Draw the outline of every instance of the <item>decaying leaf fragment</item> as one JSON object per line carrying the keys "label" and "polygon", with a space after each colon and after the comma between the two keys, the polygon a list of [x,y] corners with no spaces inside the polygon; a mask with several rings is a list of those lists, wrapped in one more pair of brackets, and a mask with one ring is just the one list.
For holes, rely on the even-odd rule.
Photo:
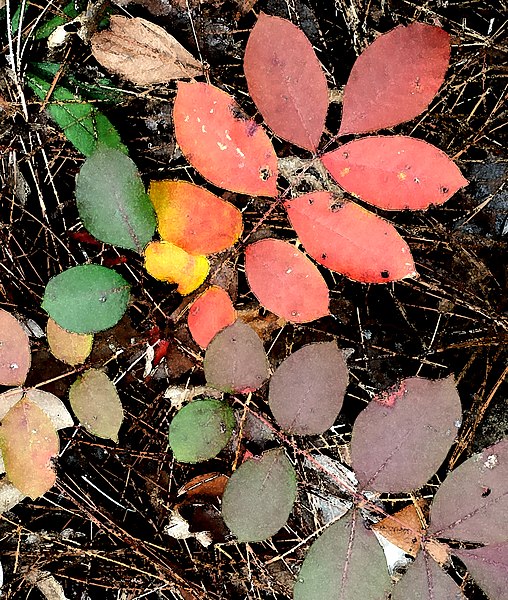
{"label": "decaying leaf fragment", "polygon": [[95,34],[92,38],[92,52],[97,61],[107,69],[138,85],[148,85],[167,82],[176,79],[192,78],[202,73],[202,66],[176,39],[162,28],[142,18],[129,18],[113,14],[110,19],[111,29]]}

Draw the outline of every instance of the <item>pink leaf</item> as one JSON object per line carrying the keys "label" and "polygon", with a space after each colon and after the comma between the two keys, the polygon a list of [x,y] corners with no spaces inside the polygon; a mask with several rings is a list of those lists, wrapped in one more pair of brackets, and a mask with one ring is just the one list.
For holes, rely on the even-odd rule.
{"label": "pink leaf", "polygon": [[179,83],[173,112],[176,138],[183,153],[192,165],[210,182],[222,188],[246,194],[275,197],[277,193],[276,183],[277,177],[277,159],[272,145],[264,130],[253,121],[244,117],[234,99],[229,95],[218,88],[206,83]]}
{"label": "pink leaf", "polygon": [[227,292],[219,286],[213,286],[208,289],[194,301],[189,310],[188,319],[188,325],[193,338],[200,347],[206,348],[210,342],[218,332],[235,322],[236,317],[236,313],[231,300]]}
{"label": "pink leaf", "polygon": [[351,451],[352,465],[361,487],[368,490],[384,492],[408,492],[419,488],[427,482],[441,465],[454,441],[461,420],[461,403],[452,377],[435,381],[414,377],[402,381],[399,388],[379,396],[369,403],[356,419],[353,430]]}
{"label": "pink leaf", "polygon": [[12,315],[4,310],[0,309],[0,385],[7,386],[15,386],[22,385],[25,380],[30,366],[31,360],[30,346],[28,337],[18,320]]}
{"label": "pink leaf", "polygon": [[244,70],[250,94],[268,126],[280,137],[303,148],[315,152],[322,134],[328,107],[328,94],[326,78],[310,42],[302,31],[288,20],[260,13],[258,20],[251,33],[246,47],[244,59]]}
{"label": "pink leaf", "polygon": [[468,183],[457,167],[446,154],[431,144],[411,137],[399,136],[373,136],[352,141],[323,156],[322,162],[343,189],[369,203],[383,209],[394,210],[410,209],[415,210],[427,208],[430,204],[442,204]]}
{"label": "pink leaf", "polygon": [[[486,593],[488,597],[494,600],[508,600],[508,542],[498,544],[488,545],[480,548],[467,550],[453,550],[453,552],[466,566],[469,572],[474,579]],[[499,514],[499,519],[505,520],[505,515]]]}
{"label": "pink leaf", "polygon": [[329,314],[329,294],[325,281],[316,266],[300,251],[294,246],[284,241],[270,238],[261,240],[248,246],[245,253],[245,272],[252,291],[262,305],[269,310],[291,322],[309,322]]}
{"label": "pink leaf", "polygon": [[448,34],[440,28],[420,23],[413,23],[408,26],[399,26],[379,37],[360,55],[354,64],[344,92],[343,113],[339,134],[363,133],[393,126],[413,118],[422,112],[434,97],[442,83],[448,66],[450,54],[450,44]]}
{"label": "pink leaf", "polygon": [[334,196],[328,192],[316,192],[301,196],[285,203],[290,221],[307,252],[319,263],[352,279],[367,283],[384,283],[416,276],[415,268],[409,247],[390,223],[352,202],[346,201],[340,204],[334,205]]}

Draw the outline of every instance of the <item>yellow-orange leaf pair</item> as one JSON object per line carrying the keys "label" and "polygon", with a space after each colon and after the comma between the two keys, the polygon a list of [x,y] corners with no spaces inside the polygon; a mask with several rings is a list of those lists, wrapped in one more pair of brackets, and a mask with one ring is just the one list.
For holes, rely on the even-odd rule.
{"label": "yellow-orange leaf pair", "polygon": [[178,291],[184,295],[189,293],[201,285],[208,274],[209,264],[204,255],[215,253],[232,246],[238,239],[243,229],[241,213],[237,208],[201,187],[182,181],[172,181],[151,181],[149,194],[157,214],[159,231],[163,242],[150,244],[145,251],[146,265],[147,271],[156,278],[178,284]]}

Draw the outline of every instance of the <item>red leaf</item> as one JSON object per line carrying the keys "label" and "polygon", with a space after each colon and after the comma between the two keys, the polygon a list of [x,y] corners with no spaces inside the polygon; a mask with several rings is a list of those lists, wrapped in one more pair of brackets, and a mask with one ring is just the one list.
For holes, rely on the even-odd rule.
{"label": "red leaf", "polygon": [[309,322],[329,314],[329,294],[325,281],[316,266],[300,251],[294,246],[284,241],[275,239],[264,239],[248,246],[245,253],[245,270],[249,284],[253,293],[264,307],[287,320],[293,322]]}
{"label": "red leaf", "polygon": [[408,492],[424,485],[441,465],[454,441],[461,418],[461,403],[452,377],[435,381],[414,377],[402,381],[400,387],[389,395],[388,400],[382,395],[381,401],[373,401],[360,413],[354,424],[351,447],[352,466],[362,489],[384,492]]}
{"label": "red leaf", "polygon": [[260,13],[258,20],[251,33],[246,47],[244,59],[244,70],[250,94],[268,126],[280,137],[308,150],[315,152],[322,134],[328,107],[328,94],[326,78],[310,42],[302,31],[288,20]]}
{"label": "red leaf", "polygon": [[217,286],[212,286],[196,299],[190,308],[188,316],[188,325],[193,338],[200,347],[206,348],[210,342],[218,332],[235,322],[236,316],[236,312],[229,296],[225,290]]}
{"label": "red leaf", "polygon": [[30,343],[27,335],[18,320],[12,315],[4,310],[0,309],[0,385],[7,386],[18,386],[23,384],[26,378],[31,362]]}
{"label": "red leaf", "polygon": [[384,283],[416,276],[415,267],[408,245],[390,223],[352,202],[347,201],[340,205],[334,205],[334,196],[328,192],[316,192],[301,196],[285,203],[291,223],[307,252],[319,263],[352,279],[367,283]]}
{"label": "red leaf", "polygon": [[276,185],[277,175],[277,159],[272,145],[264,130],[253,121],[244,117],[232,97],[218,88],[205,83],[179,83],[173,112],[176,138],[183,153],[192,165],[207,179],[213,184],[225,189],[246,194],[275,197],[277,193]]}
{"label": "red leaf", "polygon": [[[498,544],[490,545],[475,549],[465,550],[453,550],[453,554],[457,556],[463,561],[471,575],[480,586],[486,593],[488,597],[497,600],[508,600],[508,588],[506,584],[508,580],[508,542]],[[505,514],[499,513],[499,519],[505,519]]]}
{"label": "red leaf", "polygon": [[376,39],[358,58],[354,64],[344,92],[343,113],[339,134],[363,133],[393,126],[413,118],[422,112],[434,97],[442,83],[448,66],[450,54],[449,35],[442,29],[421,23],[413,23],[406,27],[399,26]]}
{"label": "red leaf", "polygon": [[462,187],[468,183],[458,168],[445,153],[427,142],[406,136],[373,136],[352,141],[323,156],[322,161],[337,182],[348,192],[380,208],[391,210],[413,209],[426,209],[430,204],[441,204],[445,202]]}

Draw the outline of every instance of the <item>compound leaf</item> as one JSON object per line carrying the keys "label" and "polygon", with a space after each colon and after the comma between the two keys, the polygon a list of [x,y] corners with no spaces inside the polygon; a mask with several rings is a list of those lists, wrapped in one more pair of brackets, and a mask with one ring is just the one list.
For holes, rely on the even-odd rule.
{"label": "compound leaf", "polygon": [[[508,542],[489,545],[477,549],[461,550],[460,549],[452,551],[466,566],[470,574],[480,586],[491,600],[508,600],[508,588],[506,584],[508,580]],[[498,513],[498,517],[505,519],[501,516],[504,513]]]}
{"label": "compound leaf", "polygon": [[264,307],[288,321],[295,322],[309,322],[329,314],[329,293],[325,281],[316,266],[299,250],[293,245],[281,240],[269,238],[254,243],[248,246],[245,252],[245,272],[252,292]]}
{"label": "compound leaf", "polygon": [[105,267],[97,265],[84,265],[71,268],[54,277],[48,282],[43,299],[42,307],[57,324],[69,331],[77,333],[91,333],[108,329],[117,323],[123,315],[128,304],[130,287],[123,277],[114,271]]}
{"label": "compound leaf", "polygon": [[414,562],[401,579],[395,586],[391,596],[392,600],[434,600],[438,599],[449,600],[466,600],[458,586],[438,565],[426,552],[420,552]]}
{"label": "compound leaf", "polygon": [[18,386],[23,384],[26,378],[31,362],[31,358],[30,345],[28,336],[18,320],[10,313],[0,308],[0,385],[7,386]]}
{"label": "compound leaf", "polygon": [[471,457],[450,473],[438,490],[431,507],[429,533],[439,537],[464,541],[491,544],[508,541],[508,520],[500,516],[508,514],[508,438]]}
{"label": "compound leaf", "polygon": [[413,210],[424,209],[430,206],[444,203],[460,189],[468,183],[458,168],[445,153],[427,142],[407,136],[372,136],[352,141],[321,157],[323,163],[343,189],[369,203],[383,209],[394,210],[409,209]]}
{"label": "compound leaf", "polygon": [[260,13],[258,20],[249,37],[244,56],[244,70],[250,94],[268,126],[279,136],[294,144],[314,152],[318,146],[324,127],[328,106],[328,94],[326,78],[310,42],[302,31],[288,20]]}
{"label": "compound leaf", "polygon": [[390,127],[411,119],[419,114],[426,108],[437,92],[443,81],[449,63],[450,51],[449,35],[443,30],[437,27],[415,22],[406,27],[400,26],[377,38],[358,58],[354,64],[344,91],[343,112],[339,135],[367,132]]}
{"label": "compound leaf", "polygon": [[229,325],[233,324],[236,319],[236,313],[231,300],[228,294],[223,288],[216,286],[211,286],[201,295],[194,301],[189,310],[188,317],[188,326],[193,338],[200,347],[206,348],[217,333]]}
{"label": "compound leaf", "polygon": [[278,368],[270,380],[269,395],[270,408],[278,424],[285,430],[293,434],[304,435],[315,435],[323,433],[332,426],[341,408],[348,381],[348,370],[342,353],[335,342],[327,342],[306,345],[289,356]]}
{"label": "compound leaf", "polygon": [[204,360],[204,369],[207,385],[226,392],[246,393],[258,389],[269,376],[268,362],[261,339],[252,328],[238,319],[235,323],[225,328],[216,335],[207,347]]}
{"label": "compound leaf", "polygon": [[210,399],[192,401],[182,408],[172,420],[169,432],[169,444],[177,461],[188,463],[196,463],[214,458],[228,443],[235,425],[234,413],[229,405],[221,401]]}
{"label": "compound leaf", "polygon": [[49,318],[47,323],[46,332],[48,344],[51,352],[57,359],[73,366],[84,362],[91,352],[94,338],[92,334],[79,334],[67,331],[58,325],[53,319]]}
{"label": "compound leaf", "polygon": [[234,206],[201,187],[184,181],[167,181],[152,181],[148,193],[157,213],[159,232],[163,240],[174,244],[191,254],[200,255],[212,254],[230,247],[238,240],[243,228],[241,212]]}
{"label": "compound leaf", "polygon": [[118,442],[118,433],[124,417],[123,408],[115,386],[105,373],[96,369],[89,369],[71,385],[69,392],[69,398],[72,409],[83,427],[92,434],[102,438],[106,438]]}
{"label": "compound leaf", "polygon": [[383,492],[408,492],[424,485],[441,465],[454,441],[461,419],[461,403],[452,377],[436,380],[413,377],[402,381],[399,387],[377,397],[358,415],[353,428],[351,452],[352,465],[362,489]]}
{"label": "compound leaf", "polygon": [[76,201],[80,217],[86,229],[95,237],[101,241],[141,252],[154,235],[156,223],[154,210],[148,197],[136,166],[130,158],[117,149],[101,146],[88,157],[82,166],[78,175],[76,185]]}
{"label": "compound leaf", "polygon": [[390,579],[383,551],[374,534],[365,527],[358,512],[354,511],[329,527],[324,532],[311,546],[304,561],[294,588],[294,600],[367,600],[382,600],[390,586]]}
{"label": "compound leaf", "polygon": [[246,194],[275,197],[277,193],[276,183],[277,177],[277,159],[272,145],[264,130],[252,120],[245,118],[232,97],[218,88],[206,83],[179,83],[173,112],[176,139],[183,153],[192,165],[207,179],[213,184],[225,189]]}
{"label": "compound leaf", "polygon": [[227,526],[240,542],[249,542],[262,541],[277,533],[286,523],[296,498],[296,474],[291,464],[282,449],[275,449],[266,452],[259,458],[252,458],[245,461],[230,477],[222,498],[222,515]]}
{"label": "compound leaf", "polygon": [[0,427],[0,445],[5,465],[6,472],[13,485],[24,494],[34,499],[42,495],[52,487],[57,479],[50,460],[59,453],[59,438],[54,426],[50,419],[41,408],[24,396],[17,404],[12,407],[2,420]]}
{"label": "compound leaf", "polygon": [[305,249],[317,262],[354,280],[366,283],[386,283],[416,276],[415,266],[408,245],[389,222],[366,210],[353,202],[334,203],[335,197],[329,192],[323,191],[306,194],[285,203],[290,221]]}

